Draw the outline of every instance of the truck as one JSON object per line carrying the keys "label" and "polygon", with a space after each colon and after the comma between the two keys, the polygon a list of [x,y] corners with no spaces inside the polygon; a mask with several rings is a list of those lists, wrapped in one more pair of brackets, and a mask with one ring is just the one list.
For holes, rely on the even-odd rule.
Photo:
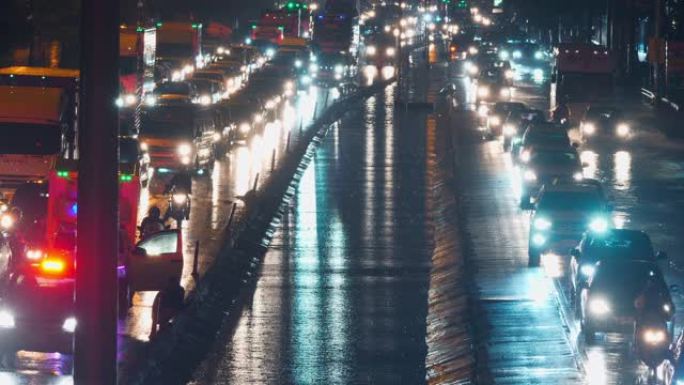
{"label": "truck", "polygon": [[19,67],[0,68],[0,127],[3,131],[4,138],[0,147],[0,191],[10,195],[17,186],[29,181],[44,182],[59,159],[75,158],[76,151],[79,70],[70,69],[31,67]]}
{"label": "truck", "polygon": [[605,47],[591,44],[559,44],[554,51],[554,61],[551,79],[550,96],[552,109],[561,104],[565,104],[568,108],[570,113],[570,124],[575,125],[579,123],[589,105],[607,99],[612,95],[614,87],[614,74],[616,63],[613,53]]}
{"label": "truck", "polygon": [[156,23],[156,61],[157,67],[160,71],[155,80],[161,80],[170,78],[174,70],[185,69],[193,70],[197,64],[203,62],[202,43],[202,23],[183,21],[175,21],[173,22],[160,22]]}
{"label": "truck", "polygon": [[120,47],[119,68],[120,90],[121,94],[118,102],[120,106],[124,106],[128,107],[136,104],[144,94],[154,88],[154,73],[156,53],[156,30],[154,27],[148,28],[121,25],[119,43]]}
{"label": "truck", "polygon": [[251,39],[257,44],[270,44],[277,45],[284,37],[285,25],[290,24],[287,13],[276,10],[269,10],[262,13],[257,23],[252,26]]}

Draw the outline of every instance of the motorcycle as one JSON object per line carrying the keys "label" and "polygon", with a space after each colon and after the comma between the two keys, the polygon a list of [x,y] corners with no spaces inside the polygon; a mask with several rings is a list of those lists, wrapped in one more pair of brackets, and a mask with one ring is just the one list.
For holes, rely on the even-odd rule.
{"label": "motorcycle", "polygon": [[173,189],[169,194],[168,203],[169,201],[168,212],[168,216],[174,219],[177,223],[178,228],[180,228],[183,220],[189,220],[190,211],[191,207],[190,196],[187,192],[177,189]]}
{"label": "motorcycle", "polygon": [[656,379],[656,369],[666,360],[671,358],[670,346],[672,338],[670,327],[666,318],[661,314],[649,314],[637,320],[635,327],[635,338],[634,345],[637,357],[649,368],[649,384]]}

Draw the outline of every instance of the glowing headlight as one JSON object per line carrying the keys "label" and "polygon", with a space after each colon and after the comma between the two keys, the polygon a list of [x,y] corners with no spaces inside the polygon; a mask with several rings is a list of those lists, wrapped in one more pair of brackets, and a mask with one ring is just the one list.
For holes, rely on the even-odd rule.
{"label": "glowing headlight", "polygon": [[512,56],[514,59],[518,59],[522,58],[522,52],[518,50],[517,50],[513,52]]}
{"label": "glowing headlight", "polygon": [[245,123],[240,124],[239,129],[240,133],[245,134],[246,134],[250,131],[251,127],[249,123],[243,122]]}
{"label": "glowing headlight", "polygon": [[309,71],[313,73],[317,72],[319,68],[318,64],[314,63],[311,63],[309,66]]}
{"label": "glowing headlight", "polygon": [[584,178],[584,174],[583,176],[582,172],[577,172],[573,174],[573,179],[578,182],[583,180]]}
{"label": "glowing headlight", "polygon": [[188,197],[187,194],[173,194],[172,198],[174,202],[175,203],[179,205],[187,203],[186,202]]}
{"label": "glowing headlight", "polygon": [[468,52],[470,55],[474,55],[478,54],[479,51],[477,47],[471,46],[468,48]]}
{"label": "glowing headlight", "polygon": [[254,122],[257,124],[261,123],[263,120],[263,116],[260,114],[255,114],[254,117]]}
{"label": "glowing headlight", "polygon": [[509,79],[513,79],[515,74],[513,70],[506,70],[504,73],[505,78],[511,80]]}
{"label": "glowing headlight", "polygon": [[537,180],[537,176],[535,172],[531,170],[526,170],[523,175],[524,180],[530,182],[535,181]]}
{"label": "glowing headlight", "polygon": [[10,312],[6,310],[2,310],[1,312],[0,310],[0,328],[10,329],[15,327],[15,322],[14,315]]}
{"label": "glowing headlight", "polygon": [[672,309],[671,305],[666,303],[666,304],[663,305],[663,311],[667,313],[670,313]]}
{"label": "glowing headlight", "polygon": [[509,52],[504,50],[499,52],[499,56],[501,60],[508,60],[510,56]]}
{"label": "glowing headlight", "polygon": [[510,98],[511,96],[511,92],[510,88],[502,88],[500,91],[500,96],[503,98]]}
{"label": "glowing headlight", "polygon": [[472,64],[467,67],[467,70],[470,75],[475,75],[479,72],[479,68],[476,65]]}
{"label": "glowing headlight", "polygon": [[194,72],[194,66],[190,65],[185,65],[183,69],[183,72],[187,74]]}
{"label": "glowing headlight", "polygon": [[478,107],[478,116],[483,117],[481,118],[486,118],[489,112],[489,107],[486,106],[486,105],[482,105]]}
{"label": "glowing headlight", "polygon": [[580,273],[584,276],[588,278],[592,277],[594,274],[596,269],[594,265],[589,264],[585,264],[580,267]]}
{"label": "glowing headlight", "polygon": [[388,47],[386,50],[386,55],[389,57],[394,57],[396,53],[396,49],[393,47]]}
{"label": "glowing headlight", "polygon": [[148,151],[149,147],[147,143],[143,142],[141,142],[140,145],[140,149],[143,151]]}
{"label": "glowing headlight", "polygon": [[275,50],[272,48],[268,48],[265,53],[267,57],[271,58],[275,56]]}
{"label": "glowing headlight", "polygon": [[517,130],[515,126],[511,124],[505,124],[503,127],[503,134],[506,136],[513,136],[517,134]]}
{"label": "glowing headlight", "polygon": [[218,48],[217,46],[216,53],[220,55],[224,54],[225,50],[225,48],[221,46],[219,46]]}
{"label": "glowing headlight", "polygon": [[534,58],[537,60],[542,60],[544,56],[542,51],[536,51],[534,54]]}
{"label": "glowing headlight", "polygon": [[136,103],[137,101],[138,100],[136,95],[132,94],[125,94],[123,97],[124,103],[126,106],[130,106]]}
{"label": "glowing headlight", "polygon": [[303,64],[303,62],[301,60],[297,59],[294,64],[295,64],[296,69],[297,68],[301,68]]}
{"label": "glowing headlight", "polygon": [[12,228],[15,222],[15,218],[10,214],[3,214],[0,218],[0,227],[5,230],[8,230]]}
{"label": "glowing headlight", "polygon": [[222,135],[218,132],[214,132],[212,135],[212,138],[213,142],[218,142],[222,139]]}
{"label": "glowing headlight", "polygon": [[39,249],[30,249],[26,252],[26,256],[28,260],[36,261],[41,259],[44,255],[43,251]]}
{"label": "glowing headlight", "polygon": [[599,218],[595,218],[591,221],[589,226],[592,231],[598,233],[603,233],[607,231],[609,226],[609,224],[607,220],[606,219],[602,217],[597,217]]}
{"label": "glowing headlight", "polygon": [[478,97],[485,97],[489,96],[490,92],[489,88],[485,86],[480,86],[479,88],[478,86],[477,93]]}
{"label": "glowing headlight", "polygon": [[180,156],[188,156],[192,153],[192,149],[191,145],[187,144],[181,144],[180,146],[179,144],[177,151]]}
{"label": "glowing headlight", "polygon": [[541,234],[534,234],[532,238],[532,243],[537,246],[543,246],[546,242],[546,237],[545,237]]}
{"label": "glowing headlight", "polygon": [[211,96],[207,95],[202,95],[199,99],[199,103],[206,106],[211,104],[212,102]]}
{"label": "glowing headlight", "polygon": [[521,161],[526,163],[529,162],[531,155],[529,150],[523,150],[520,155],[520,159]]}
{"label": "glowing headlight", "polygon": [[303,75],[301,78],[301,83],[304,85],[308,85],[310,84],[312,80],[310,76],[308,75]]}
{"label": "glowing headlight", "polygon": [[156,97],[152,95],[149,95],[145,97],[145,104],[148,106],[155,106],[157,102],[157,98]]}
{"label": "glowing headlight", "polygon": [[373,56],[376,54],[377,50],[375,46],[371,45],[366,47],[366,55],[369,56]]}
{"label": "glowing headlight", "polygon": [[588,122],[582,125],[582,130],[585,134],[589,135],[593,135],[594,134],[596,130],[596,126],[592,123]]}
{"label": "glowing headlight", "polygon": [[609,304],[606,300],[599,298],[593,299],[589,302],[589,309],[592,314],[599,316],[605,315],[610,312],[610,308]]}
{"label": "glowing headlight", "polygon": [[630,133],[631,131],[630,126],[624,123],[620,123],[622,124],[618,124],[616,128],[616,134],[620,137],[627,137]]}
{"label": "glowing headlight", "polygon": [[660,329],[646,329],[642,334],[642,338],[645,343],[653,345],[657,345],[662,343],[667,340],[667,334],[664,330]]}
{"label": "glowing headlight", "polygon": [[545,218],[536,218],[533,225],[536,230],[540,230],[542,231],[550,229],[552,226],[552,222],[549,220]]}
{"label": "glowing headlight", "polygon": [[74,333],[75,329],[76,329],[77,323],[76,319],[73,317],[69,317],[64,321],[62,326],[62,330],[68,333]]}
{"label": "glowing headlight", "polygon": [[338,64],[339,65],[335,65],[334,70],[335,74],[342,74],[344,70],[344,67],[342,65]]}
{"label": "glowing headlight", "polygon": [[488,120],[489,124],[493,126],[497,126],[501,124],[501,120],[499,116],[495,115],[494,116],[490,116]]}

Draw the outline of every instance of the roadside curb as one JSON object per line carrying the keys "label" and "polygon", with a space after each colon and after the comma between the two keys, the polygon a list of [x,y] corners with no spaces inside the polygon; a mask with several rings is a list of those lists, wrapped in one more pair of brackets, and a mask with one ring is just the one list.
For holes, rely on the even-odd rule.
{"label": "roadside curb", "polygon": [[294,196],[299,180],[310,162],[318,145],[327,133],[331,124],[340,119],[353,104],[381,90],[392,82],[386,81],[361,89],[331,105],[310,127],[305,137],[297,143],[286,157],[280,170],[272,175],[259,192],[248,197],[250,201],[244,213],[245,220],[237,224],[214,262],[200,282],[197,290],[191,297],[190,305],[177,316],[172,327],[163,331],[147,346],[140,356],[147,359],[138,366],[131,368],[131,374],[125,384],[186,384],[191,378],[198,366],[215,348],[217,342],[232,334],[240,316],[241,310],[253,293],[269,243],[289,203]]}

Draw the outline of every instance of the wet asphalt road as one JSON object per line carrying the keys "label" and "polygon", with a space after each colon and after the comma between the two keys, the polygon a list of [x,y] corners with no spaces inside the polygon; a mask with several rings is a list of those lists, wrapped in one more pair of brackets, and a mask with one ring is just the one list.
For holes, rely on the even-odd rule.
{"label": "wet asphalt road", "polygon": [[250,306],[244,310],[236,331],[219,351],[215,366],[205,367],[196,374],[196,383],[275,384],[379,384],[420,383],[424,378],[426,301],[431,253],[430,224],[426,217],[425,114],[415,114],[396,119],[394,108],[395,86],[389,86],[381,93],[368,99],[333,126],[301,179],[297,193],[265,259],[262,275]]}

